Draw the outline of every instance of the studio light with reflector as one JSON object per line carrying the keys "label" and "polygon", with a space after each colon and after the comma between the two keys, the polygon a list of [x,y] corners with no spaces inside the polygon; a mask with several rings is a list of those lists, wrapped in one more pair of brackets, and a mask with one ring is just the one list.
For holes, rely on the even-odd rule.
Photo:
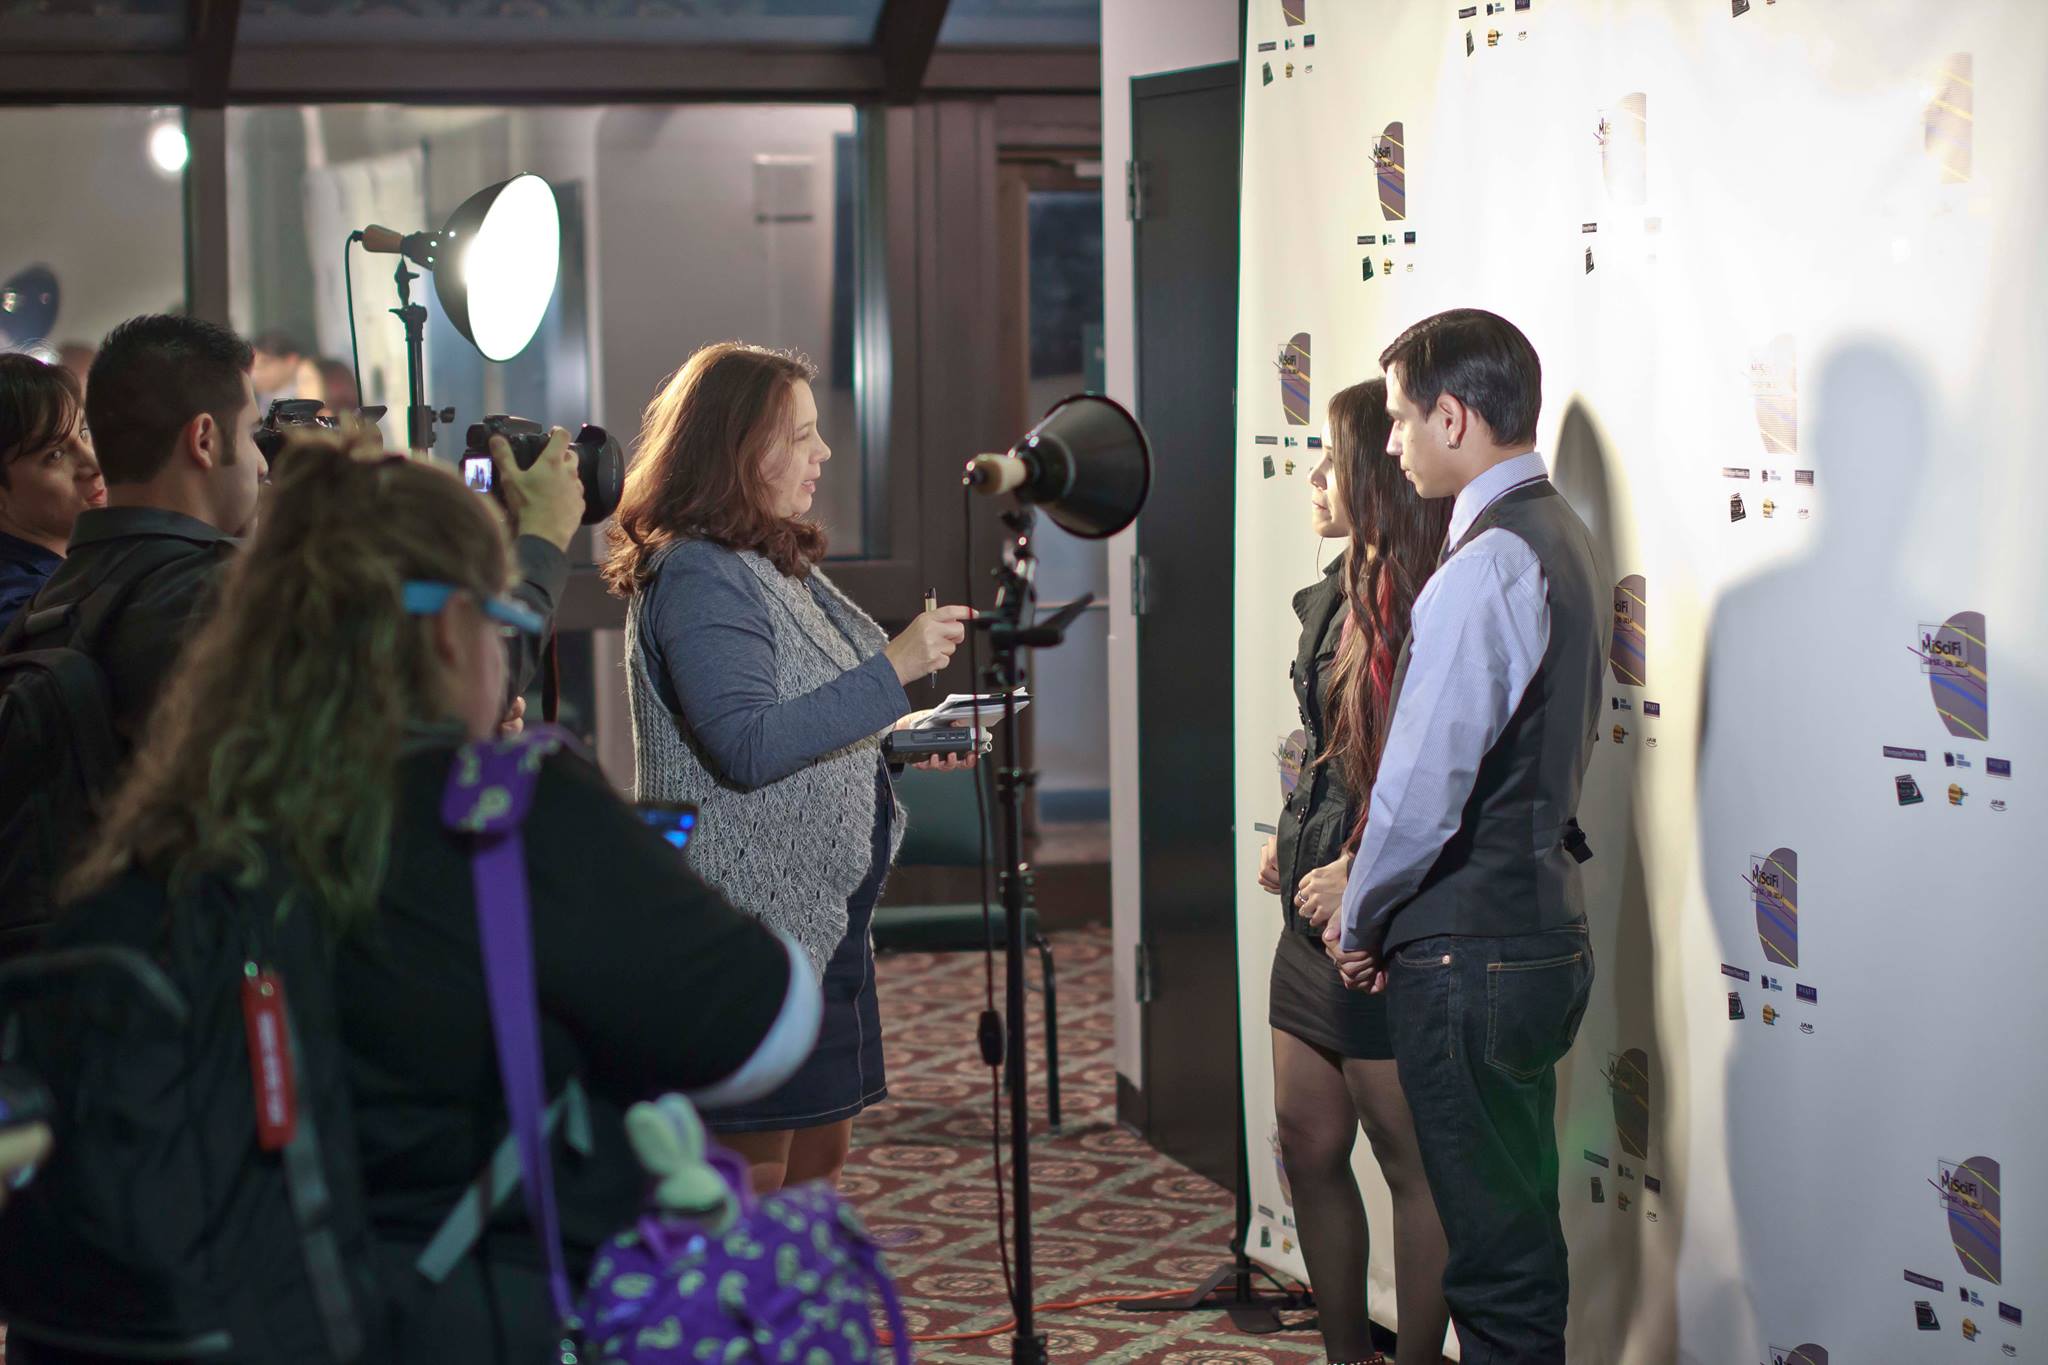
{"label": "studio light with reflector", "polygon": [[394,273],[401,305],[392,311],[404,322],[407,333],[409,394],[407,437],[414,454],[422,457],[434,446],[434,423],[448,420],[423,400],[425,309],[410,298],[415,266],[433,274],[436,296],[450,322],[487,359],[500,363],[519,356],[537,332],[556,291],[560,256],[560,216],[553,189],[538,175],[520,174],[476,192],[463,202],[440,230],[405,233],[374,224],[351,234],[350,243],[360,242],[366,251],[402,257]]}

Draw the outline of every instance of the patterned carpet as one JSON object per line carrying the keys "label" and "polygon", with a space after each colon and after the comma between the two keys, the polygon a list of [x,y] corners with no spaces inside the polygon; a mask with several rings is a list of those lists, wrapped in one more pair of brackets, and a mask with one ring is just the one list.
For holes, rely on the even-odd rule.
{"label": "patterned carpet", "polygon": [[[885,954],[877,967],[892,1099],[860,1118],[843,1187],[889,1252],[914,1334],[954,1334],[1000,1327],[1011,1318],[995,1237],[996,1199],[991,1171],[989,1078],[973,1039],[985,981],[978,954]],[[1064,1132],[1045,1136],[1042,999],[1031,995],[1035,1302],[1042,1305],[1101,1295],[1132,1295],[1193,1287],[1227,1258],[1233,1202],[1228,1192],[1180,1167],[1116,1125],[1108,930],[1095,928],[1055,934]],[[1132,1315],[1100,1306],[1041,1314],[1053,1361],[1129,1365],[1252,1365],[1323,1360],[1315,1332],[1298,1330],[1263,1336],[1243,1335],[1218,1311]],[[982,1340],[921,1342],[915,1357],[922,1363],[1008,1360],[1011,1336],[1006,1332]]]}

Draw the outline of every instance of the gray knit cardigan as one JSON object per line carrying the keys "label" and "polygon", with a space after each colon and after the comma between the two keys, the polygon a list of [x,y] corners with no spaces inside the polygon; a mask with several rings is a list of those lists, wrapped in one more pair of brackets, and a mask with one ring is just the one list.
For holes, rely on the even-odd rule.
{"label": "gray knit cardigan", "polygon": [[[746,790],[721,777],[684,718],[669,711],[654,685],[639,641],[645,592],[636,595],[627,613],[626,655],[630,678],[630,709],[636,753],[635,799],[695,803],[701,818],[688,846],[693,869],[735,906],[789,936],[804,949],[819,976],[848,930],[848,902],[871,870],[877,802],[876,774],[881,734],[862,739],[776,782]],[[757,551],[733,552],[759,579],[774,635],[778,698],[785,701],[807,694],[883,651],[888,637],[816,567],[811,575],[835,609],[829,616],[802,580],[785,575]],[[899,805],[892,816],[890,860],[904,838],[905,814]],[[651,566],[658,574],[665,551]]]}

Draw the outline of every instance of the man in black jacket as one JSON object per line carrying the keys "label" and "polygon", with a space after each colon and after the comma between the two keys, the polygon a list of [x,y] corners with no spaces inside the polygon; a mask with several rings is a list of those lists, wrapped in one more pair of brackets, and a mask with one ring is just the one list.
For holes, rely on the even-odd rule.
{"label": "man in black jacket", "polygon": [[[260,415],[251,384],[252,348],[229,330],[190,316],[148,315],[120,324],[107,338],[91,367],[86,414],[107,486],[108,505],[79,515],[67,557],[31,606],[66,601],[76,586],[92,580],[113,557],[148,548],[153,566],[109,626],[97,659],[109,679],[116,730],[132,746],[182,649],[209,611],[218,577],[239,539],[253,527],[267,465],[253,438]],[[545,617],[551,617],[568,577],[566,548],[583,515],[582,491],[573,460],[561,457],[566,437],[559,435],[551,450],[526,471],[500,461],[517,510],[517,597]],[[515,687],[523,689],[538,663],[538,641],[522,641],[510,669]]]}

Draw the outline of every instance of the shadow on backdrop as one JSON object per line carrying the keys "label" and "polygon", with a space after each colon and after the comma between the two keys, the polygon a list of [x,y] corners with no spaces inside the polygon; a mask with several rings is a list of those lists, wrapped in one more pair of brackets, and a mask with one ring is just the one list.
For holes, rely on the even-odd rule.
{"label": "shadow on backdrop", "polygon": [[[1585,1068],[1599,1070],[1612,1103],[1560,1119],[1561,1198],[1569,1220],[1573,1205],[1591,1205],[1595,1176],[1602,1186],[1594,1223],[1600,1230],[1597,1242],[1575,1241],[1571,1335],[1573,1358],[1670,1360],[1676,1349],[1675,1257],[1645,1255],[1646,1237],[1673,1248],[1682,1242],[1686,1189],[1673,1175],[1685,1169],[1683,1140],[1667,1121],[1674,1078],[1684,1075],[1684,1040],[1663,1038],[1656,1009],[1656,934],[1649,905],[1650,863],[1656,855],[1639,828],[1643,753],[1638,735],[1616,745],[1610,737],[1613,723],[1635,732],[1637,712],[1615,710],[1604,700],[1599,739],[1581,798],[1578,816],[1596,855],[1583,871],[1596,968],[1595,996],[1576,1045],[1560,1070],[1560,1094],[1571,1094]],[[1575,398],[1563,416],[1552,480],[1589,527],[1607,584],[1634,570],[1619,560],[1621,537],[1612,487],[1613,451],[1584,399]],[[1654,1201],[1659,1225],[1652,1234],[1645,1222],[1651,1206],[1641,1198],[1644,1176],[1660,1177],[1664,1188]],[[1605,680],[1606,695],[1640,701],[1643,688],[1622,686],[1611,665]],[[1586,1159],[1585,1152],[1601,1153],[1611,1164],[1604,1169]]]}
{"label": "shadow on backdrop", "polygon": [[[1940,1211],[1923,1185],[1940,1154],[1899,1135],[1931,1126],[1967,1143],[1952,1058],[1970,1049],[1970,972],[1991,989],[1983,964],[1945,964],[1937,944],[1985,907],[1956,904],[1925,878],[1959,853],[1954,841],[1998,832],[1948,809],[1942,727],[1910,652],[1918,627],[1976,604],[1946,600],[1909,578],[1902,546],[1911,539],[1921,491],[1936,474],[1925,454],[1945,433],[1917,368],[1888,344],[1857,340],[1821,360],[1809,431],[1792,463],[1816,470],[1811,547],[1737,585],[1718,601],[1709,633],[1701,717],[1698,816],[1702,877],[1722,962],[1687,964],[1728,994],[1727,1029],[1725,1142],[1741,1279],[1702,1311],[1748,1321],[1771,1342],[1821,1341],[1839,1358],[1899,1358],[1914,1312],[1898,1266],[1945,1244]],[[1905,1296],[1890,1313],[1870,1312],[1872,1287],[1885,1282]],[[1881,758],[1884,744],[1931,749],[1932,763]],[[1975,478],[1981,466],[1967,458],[1940,478]],[[1781,533],[1791,528],[1761,522],[1729,532]]]}

